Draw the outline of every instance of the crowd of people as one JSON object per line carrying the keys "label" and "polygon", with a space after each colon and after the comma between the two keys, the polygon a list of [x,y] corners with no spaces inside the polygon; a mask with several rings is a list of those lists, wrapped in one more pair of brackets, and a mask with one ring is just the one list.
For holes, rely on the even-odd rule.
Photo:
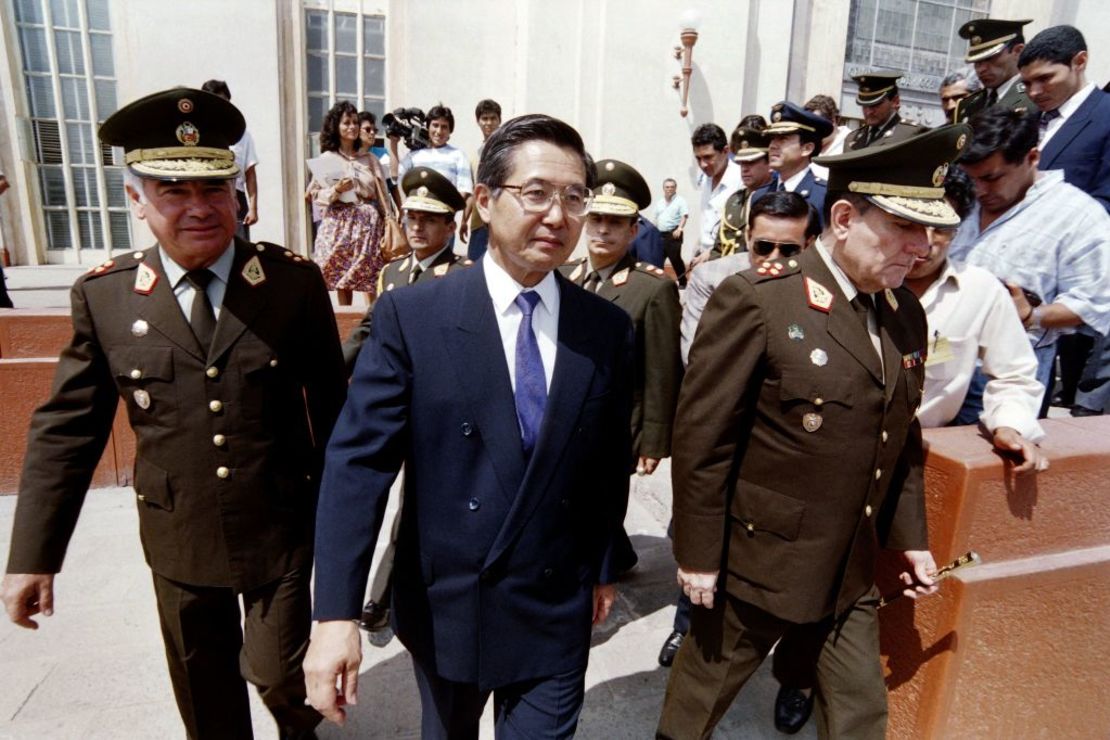
{"label": "crowd of people", "polygon": [[[158,244],[98,265],[73,286],[73,338],[60,358],[53,395],[33,416],[2,596],[12,622],[28,628],[54,611],[53,585],[121,397],[138,441],[134,488],[174,692],[189,738],[251,737],[246,681],[257,685],[284,738],[312,737],[322,717],[342,724],[357,695],[363,629],[377,637],[392,629],[412,655],[426,738],[473,738],[491,696],[497,737],[573,737],[582,705],[592,626],[603,622],[637,556],[623,525],[632,475],[652,475],[671,457],[677,612],[657,658],[670,672],[657,737],[707,738],[758,665],[774,650],[777,727],[796,733],[814,712],[820,737],[884,737],[888,704],[878,650],[876,563],[882,549],[901,557],[904,594],[916,598],[937,590],[925,519],[921,428],[978,423],[1016,474],[1035,475],[1050,464],[1038,446],[1057,375],[1072,363],[1074,415],[1105,412],[1110,321],[1110,96],[1085,79],[1088,50],[1078,29],[1055,25],[1025,42],[1020,21],[974,19],[959,29],[975,71],[945,77],[938,94],[952,122],[932,130],[901,118],[897,71],[857,75],[864,125],[849,131],[827,94],[744,116],[730,134],[712,122],[696,127],[689,142],[699,177],[700,232],[685,239],[691,209],[670,177],[658,202],[634,164],[592,156],[572,126],[546,114],[502,120],[498,103],[483,99],[474,112],[485,141],[475,161],[448,143],[456,120],[443,104],[427,111],[428,145],[400,154],[397,133],[377,148],[375,117],[341,101],[326,114],[306,196],[321,217],[311,258],[248,237],[257,216],[254,145],[224,83],[162,91],[124,106],[100,127],[101,142],[125,149],[127,202]],[[361,325],[341,345],[327,291],[347,305],[356,290],[371,301]],[[409,253],[387,263],[382,247],[391,203],[400,206]],[[383,538],[389,552],[371,579],[372,555]],[[391,495],[402,499],[392,523],[384,520]],[[584,233],[586,257],[569,260]]]}

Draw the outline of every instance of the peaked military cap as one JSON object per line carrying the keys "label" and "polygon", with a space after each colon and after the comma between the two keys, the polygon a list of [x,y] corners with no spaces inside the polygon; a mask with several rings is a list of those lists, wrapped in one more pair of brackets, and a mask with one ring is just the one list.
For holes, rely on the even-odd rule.
{"label": "peaked military cap", "polygon": [[651,202],[651,193],[648,184],[636,169],[625,163],[612,159],[595,162],[596,182],[589,212],[593,214],[603,214],[621,216],[636,216],[639,211],[649,206]]}
{"label": "peaked military cap", "polygon": [[779,135],[786,135],[797,133],[803,140],[820,141],[833,132],[833,124],[821,116],[789,101],[783,101],[773,106],[771,112],[771,123],[763,132],[768,138]]}
{"label": "peaked military cap", "polygon": [[943,183],[949,167],[970,141],[971,129],[966,123],[940,127],[899,141],[881,140],[869,147],[843,154],[816,158],[814,162],[829,168],[828,192],[845,191],[862,194],[867,200],[889,213],[926,226],[954,226],[959,224],[960,218],[954,209],[945,201]]}
{"label": "peaked military cap", "polygon": [[900,73],[894,72],[872,72],[853,76],[852,79],[858,83],[858,90],[855,102],[864,107],[869,107],[877,104],[886,98],[898,94],[897,80],[904,76]]}
{"label": "peaked military cap", "polygon": [[971,62],[981,61],[999,54],[1006,45],[1021,35],[1023,26],[1031,23],[1033,19],[1010,20],[983,18],[969,21],[962,25],[958,31],[959,36],[968,40],[969,44],[964,61]]}
{"label": "peaked military cap", "polygon": [[764,132],[748,127],[738,127],[735,136],[739,144],[738,148],[733,152],[735,160],[741,162],[750,162],[768,156],[769,139]]}
{"label": "peaked military cap", "polygon": [[402,209],[435,213],[453,213],[465,208],[465,199],[448,179],[438,172],[428,167],[420,166],[409,170],[402,179],[401,187],[406,196],[402,205]]}
{"label": "peaked military cap", "polygon": [[130,103],[110,116],[99,129],[99,139],[105,144],[122,147],[125,152],[125,162],[133,172],[143,177],[165,180],[229,179],[239,175],[239,170],[230,147],[240,140],[245,130],[245,121],[239,110],[222,97],[196,89],[179,87],[152,94]]}

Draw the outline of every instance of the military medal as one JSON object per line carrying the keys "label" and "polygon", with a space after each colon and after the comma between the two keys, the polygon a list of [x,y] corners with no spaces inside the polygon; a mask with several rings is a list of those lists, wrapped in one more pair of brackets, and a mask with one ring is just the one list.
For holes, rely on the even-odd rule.
{"label": "military medal", "polygon": [[149,409],[151,402],[150,394],[144,390],[140,389],[133,392],[133,398],[136,404],[141,408],[145,410]]}
{"label": "military medal", "polygon": [[241,272],[241,275],[253,288],[266,281],[266,278],[260,261],[257,255],[248,260]]}
{"label": "military medal", "polygon": [[131,326],[131,332],[134,337],[143,337],[148,333],[149,327],[148,322],[142,319],[137,319]]}
{"label": "military medal", "polygon": [[825,287],[816,281],[806,276],[804,281],[807,297],[807,302],[810,307],[826,313],[830,312],[834,297],[834,294]]}
{"label": "military medal", "polygon": [[800,341],[804,339],[805,335],[803,330],[797,323],[789,325],[787,333],[789,339],[795,341]]}
{"label": "military medal", "polygon": [[820,414],[814,412],[810,412],[803,415],[802,424],[804,430],[811,433],[817,431],[822,426],[823,418]]}
{"label": "military medal", "polygon": [[828,357],[826,352],[823,349],[817,348],[810,353],[810,359],[813,364],[819,367],[826,365],[828,361]]}
{"label": "military medal", "polygon": [[927,351],[923,349],[907,354],[903,355],[903,366],[906,370],[922,364],[926,362],[927,356]]}
{"label": "military medal", "polygon": [[134,286],[134,292],[144,295],[150,295],[152,292],[158,280],[158,274],[150,267],[144,263],[138,266]]}

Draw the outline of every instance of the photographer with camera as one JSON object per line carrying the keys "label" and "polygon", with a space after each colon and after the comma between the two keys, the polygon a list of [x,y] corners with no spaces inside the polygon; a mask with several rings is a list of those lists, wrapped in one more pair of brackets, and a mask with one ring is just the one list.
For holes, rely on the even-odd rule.
{"label": "photographer with camera", "polygon": [[[435,170],[448,179],[466,200],[473,192],[473,176],[468,158],[461,150],[448,144],[455,123],[452,111],[440,103],[430,109],[426,116],[418,108],[398,109],[383,117],[389,148],[391,177],[398,182],[412,167],[423,166]],[[402,158],[398,156],[398,141],[403,137],[410,151]],[[460,238],[465,242],[468,236],[468,224],[464,220],[459,229]]]}

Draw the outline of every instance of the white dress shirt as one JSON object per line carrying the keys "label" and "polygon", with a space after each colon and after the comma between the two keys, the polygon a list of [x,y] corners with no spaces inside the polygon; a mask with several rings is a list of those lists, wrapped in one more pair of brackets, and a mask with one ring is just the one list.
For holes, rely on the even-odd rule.
{"label": "white dress shirt", "polygon": [[701,216],[700,237],[694,256],[703,252],[711,250],[714,246],[723,209],[725,203],[732,194],[743,187],[740,165],[730,159],[716,187],[712,187],[712,179],[703,173],[699,179]]}
{"label": "white dress shirt", "polygon": [[949,424],[960,412],[979,359],[988,378],[983,397],[984,410],[979,419],[992,432],[1003,426],[1014,428],[1027,439],[1036,442],[1045,436],[1037,420],[1045,387],[1036,380],[1037,360],[1010,296],[999,279],[985,269],[950,260],[936,280],[919,299],[927,315],[928,338],[924,393],[918,417],[923,427],[939,427]]}
{"label": "white dress shirt", "polygon": [[1059,115],[1049,122],[1044,135],[1039,143],[1038,148],[1043,150],[1050,140],[1095,90],[1094,82],[1089,82],[1057,108]]}
{"label": "white dress shirt", "polygon": [[[187,270],[174,262],[163,248],[159,245],[159,254],[166,278],[187,321],[190,320],[192,305],[196,291],[190,283],[184,279]],[[206,291],[214,311],[215,318],[218,320],[230,275],[231,268],[234,260],[234,239],[217,260],[207,268],[216,276],[207,284]]]}
{"label": "white dress shirt", "polygon": [[549,273],[533,288],[526,288],[516,281],[492,259],[488,251],[483,258],[483,270],[488,291],[492,300],[495,314],[508,367],[511,384],[515,394],[516,382],[516,340],[523,312],[515,305],[515,299],[522,291],[533,290],[540,295],[540,300],[533,312],[532,324],[543,364],[547,389],[550,391],[556,357],[559,317],[560,295],[558,285],[553,274]]}
{"label": "white dress shirt", "polygon": [[783,181],[783,187],[786,192],[794,193],[811,168],[808,166],[803,168],[789,178]]}

